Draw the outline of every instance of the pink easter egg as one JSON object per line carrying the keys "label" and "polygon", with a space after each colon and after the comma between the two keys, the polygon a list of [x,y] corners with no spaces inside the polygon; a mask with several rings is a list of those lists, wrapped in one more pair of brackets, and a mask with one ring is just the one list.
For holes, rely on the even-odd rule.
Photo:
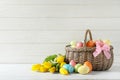
{"label": "pink easter egg", "polygon": [[83,43],[82,42],[78,42],[76,45],[76,49],[77,47],[78,49],[82,47],[83,47]]}
{"label": "pink easter egg", "polygon": [[74,67],[76,64],[77,63],[73,60],[71,60],[69,64]]}

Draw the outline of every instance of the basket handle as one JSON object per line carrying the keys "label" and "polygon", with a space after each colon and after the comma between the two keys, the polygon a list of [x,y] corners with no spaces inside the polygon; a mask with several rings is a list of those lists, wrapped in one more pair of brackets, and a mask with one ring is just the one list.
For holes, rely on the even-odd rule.
{"label": "basket handle", "polygon": [[92,34],[90,30],[91,29],[87,29],[85,34],[84,45],[86,48],[87,38],[88,33],[89,35],[90,40],[92,40]]}

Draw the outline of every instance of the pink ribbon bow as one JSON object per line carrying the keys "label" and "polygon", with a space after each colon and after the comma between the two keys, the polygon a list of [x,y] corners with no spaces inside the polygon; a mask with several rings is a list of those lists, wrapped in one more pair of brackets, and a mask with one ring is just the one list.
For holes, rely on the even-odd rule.
{"label": "pink ribbon bow", "polygon": [[101,41],[96,41],[96,49],[93,53],[93,56],[96,57],[97,56],[103,51],[105,56],[106,56],[107,59],[110,59],[111,56],[110,51],[110,46]]}

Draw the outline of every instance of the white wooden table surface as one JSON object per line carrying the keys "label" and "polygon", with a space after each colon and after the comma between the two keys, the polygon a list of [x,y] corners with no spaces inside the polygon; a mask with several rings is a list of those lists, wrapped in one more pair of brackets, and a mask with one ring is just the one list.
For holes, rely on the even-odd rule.
{"label": "white wooden table surface", "polygon": [[12,80],[62,80],[64,79],[69,80],[67,79],[71,80],[75,80],[78,79],[76,80],[85,79],[89,79],[87,80],[96,79],[94,80],[98,79],[102,79],[100,80],[107,79],[112,79],[112,80],[116,79],[120,79],[120,66],[118,65],[113,65],[111,69],[107,71],[94,71],[89,74],[86,75],[76,74],[75,73],[67,76],[59,74],[43,73],[35,72],[31,71],[31,65],[33,64],[0,64],[0,80],[9,80],[7,79]]}

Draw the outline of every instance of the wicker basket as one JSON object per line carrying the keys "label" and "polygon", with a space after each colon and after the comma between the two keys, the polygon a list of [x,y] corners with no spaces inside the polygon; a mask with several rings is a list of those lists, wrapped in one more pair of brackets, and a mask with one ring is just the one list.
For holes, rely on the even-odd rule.
{"label": "wicker basket", "polygon": [[71,62],[69,61],[73,60],[77,63],[81,63],[82,64],[86,61],[90,61],[92,63],[93,67],[93,71],[101,71],[108,70],[112,65],[114,56],[113,55],[113,48],[114,47],[110,46],[110,50],[111,58],[109,59],[105,58],[107,57],[105,56],[103,51],[96,57],[93,56],[93,52],[95,51],[96,47],[91,47],[93,48],[87,47],[86,46],[87,36],[89,33],[90,39],[91,41],[92,39],[92,35],[90,30],[89,29],[87,30],[86,31],[84,43],[84,47],[80,48],[81,49],[71,48],[70,45],[68,45],[65,47],[66,53],[66,62]]}

